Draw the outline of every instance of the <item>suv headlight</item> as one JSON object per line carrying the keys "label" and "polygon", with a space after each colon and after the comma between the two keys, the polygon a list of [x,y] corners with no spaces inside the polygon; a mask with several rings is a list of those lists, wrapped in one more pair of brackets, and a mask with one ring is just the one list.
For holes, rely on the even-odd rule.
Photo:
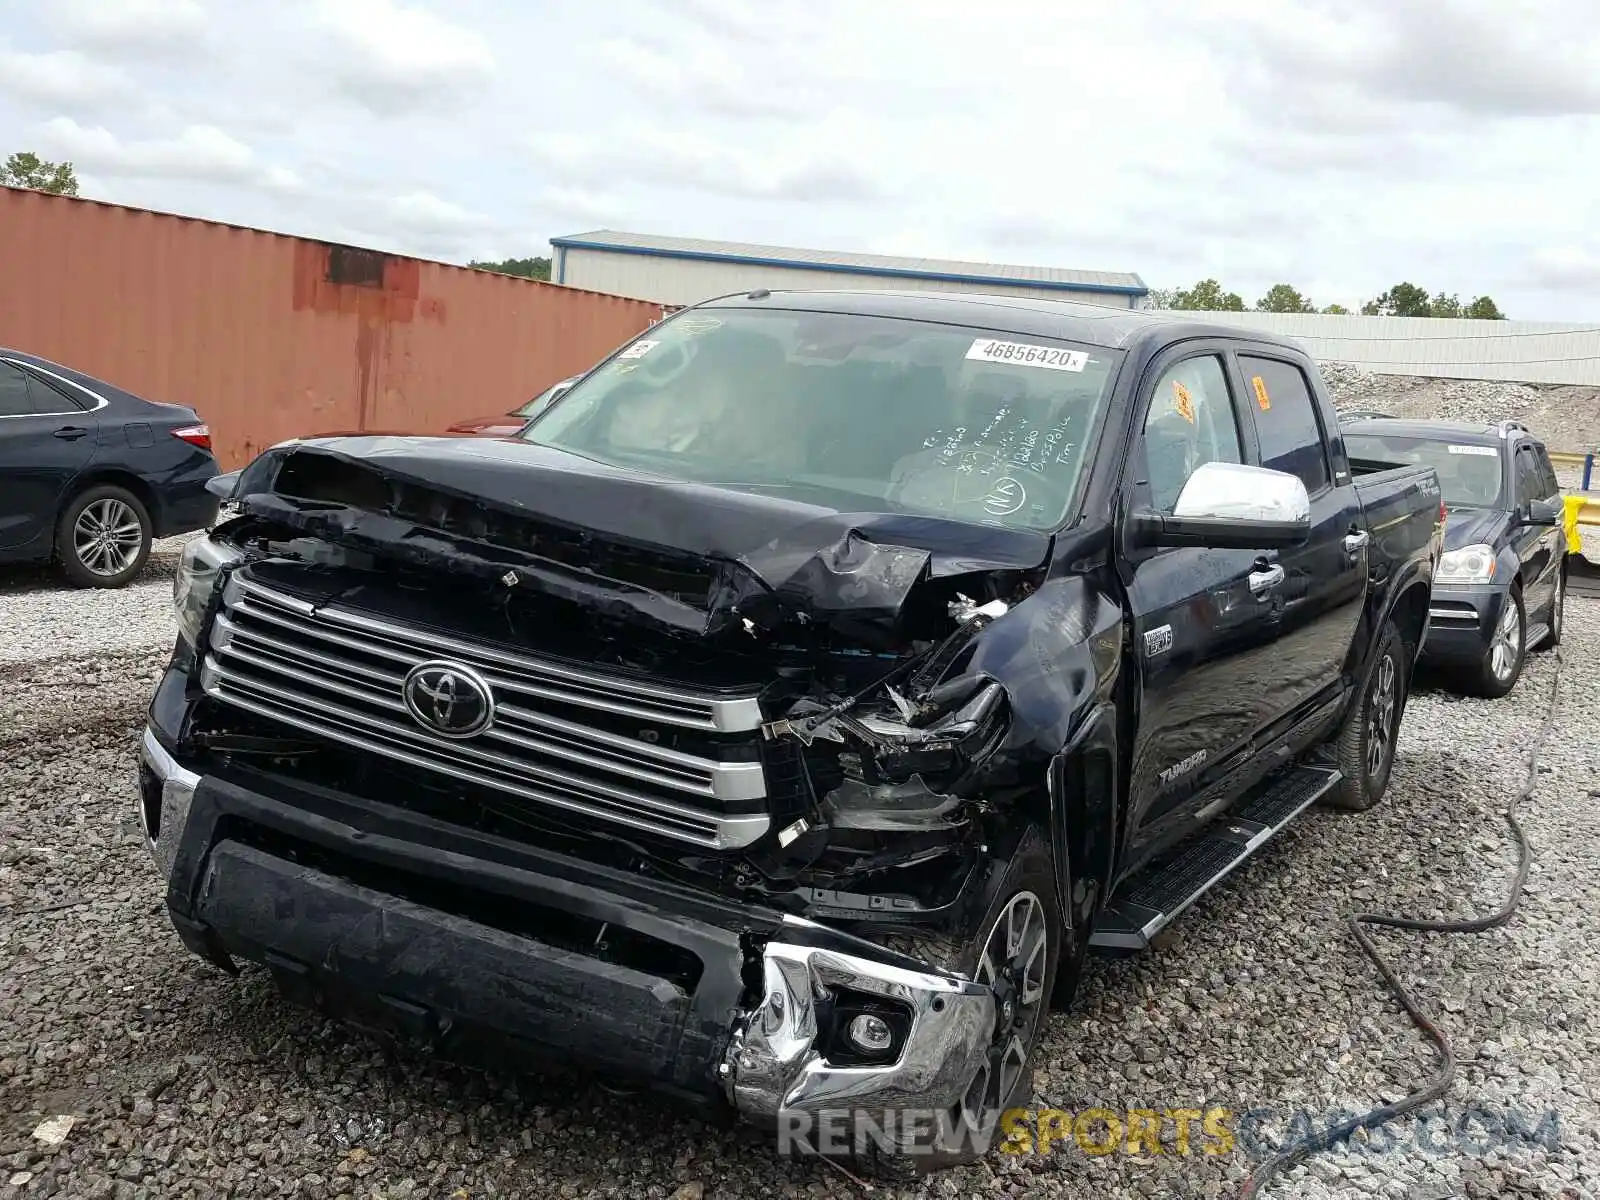
{"label": "suv headlight", "polygon": [[1435,583],[1446,584],[1484,584],[1493,581],[1496,569],[1496,556],[1491,546],[1484,544],[1476,544],[1445,552],[1441,557],[1435,576]]}
{"label": "suv headlight", "polygon": [[240,551],[207,535],[202,535],[190,540],[183,549],[174,579],[174,609],[180,635],[192,645],[196,645],[201,626],[223,566],[241,557]]}

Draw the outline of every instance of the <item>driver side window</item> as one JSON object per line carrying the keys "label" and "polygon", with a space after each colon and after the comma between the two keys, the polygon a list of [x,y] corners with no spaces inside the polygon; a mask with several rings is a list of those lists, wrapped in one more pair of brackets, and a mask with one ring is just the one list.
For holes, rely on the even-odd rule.
{"label": "driver side window", "polygon": [[1144,444],[1152,503],[1158,511],[1172,512],[1182,489],[1194,470],[1208,462],[1242,463],[1239,428],[1222,360],[1216,355],[1203,355],[1176,363],[1162,374],[1153,392],[1144,429]]}

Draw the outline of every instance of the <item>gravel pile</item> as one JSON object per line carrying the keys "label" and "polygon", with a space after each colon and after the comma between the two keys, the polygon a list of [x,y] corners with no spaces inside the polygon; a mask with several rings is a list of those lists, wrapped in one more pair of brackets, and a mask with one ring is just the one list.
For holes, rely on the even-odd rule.
{"label": "gravel pile", "polygon": [[1397,417],[1491,423],[1513,418],[1527,424],[1552,449],[1572,451],[1600,450],[1600,388],[1568,385],[1550,385],[1378,375],[1351,364],[1330,362],[1319,364],[1337,408],[1376,408]]}
{"label": "gravel pile", "polygon": [[[165,653],[153,649],[64,658],[73,644],[34,634],[37,657],[0,667],[0,1197],[541,1197],[848,1197],[862,1192],[826,1164],[782,1164],[759,1135],[694,1118],[657,1099],[618,1097],[578,1074],[484,1075],[401,1052],[280,1003],[259,970],[233,981],[183,951],[167,922],[134,818],[134,736]],[[1536,656],[1512,698],[1488,703],[1422,690],[1408,711],[1391,797],[1370,815],[1313,811],[1139,957],[1093,963],[1077,1011],[1052,1019],[1038,1076],[1039,1104],[1074,1111],[1230,1107],[1242,1138],[1243,1112],[1269,1108],[1268,1134],[1293,1117],[1396,1098],[1432,1067],[1427,1048],[1344,932],[1343,915],[1354,907],[1439,917],[1493,910],[1515,862],[1500,814],[1552,689],[1554,658]],[[1389,1151],[1353,1146],[1294,1170],[1267,1194],[1307,1198],[1592,1197],[1600,1194],[1600,844],[1593,821],[1600,787],[1600,698],[1585,675],[1600,654],[1600,603],[1571,598],[1558,736],[1545,748],[1538,792],[1523,813],[1537,856],[1523,909],[1508,928],[1470,938],[1382,933],[1383,945],[1454,1040],[1463,1064],[1442,1116],[1423,1123],[1400,1122]],[[1233,1195],[1252,1161],[1244,1151],[1182,1154],[1167,1121],[1163,1154],[1085,1155],[1069,1142],[1047,1157],[1004,1157],[929,1180],[914,1196],[1205,1197]],[[125,594],[114,614],[98,594],[56,591],[58,611],[153,634],[166,621],[165,596],[148,590],[149,615]],[[1515,1138],[1485,1154],[1459,1149],[1452,1130],[1475,1104],[1501,1125],[1511,1113],[1546,1140]],[[1467,1140],[1493,1143],[1479,1120]]]}
{"label": "gravel pile", "polygon": [[[172,578],[181,549],[193,534],[155,541],[146,564],[136,581],[121,590],[72,590],[52,566],[0,569],[0,664],[46,658],[144,650],[158,646],[170,648],[176,631],[171,612]],[[71,595],[71,603],[63,603],[63,595]]]}

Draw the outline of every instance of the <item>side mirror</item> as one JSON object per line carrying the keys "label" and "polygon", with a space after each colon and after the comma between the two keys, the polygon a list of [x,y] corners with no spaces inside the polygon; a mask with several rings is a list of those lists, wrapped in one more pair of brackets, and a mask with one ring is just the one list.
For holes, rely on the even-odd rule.
{"label": "side mirror", "polygon": [[236,470],[215,476],[208,480],[204,486],[206,491],[225,502],[232,499],[241,471]]}
{"label": "side mirror", "polygon": [[1562,523],[1563,513],[1562,506],[1550,501],[1534,499],[1528,502],[1520,515],[1520,523],[1529,526],[1558,526]]}
{"label": "side mirror", "polygon": [[1193,471],[1180,493],[1172,514],[1146,510],[1133,514],[1134,536],[1141,545],[1153,547],[1191,546],[1219,549],[1257,549],[1288,548],[1304,542],[1310,534],[1310,505],[1305,486],[1297,476],[1265,468],[1212,461]]}

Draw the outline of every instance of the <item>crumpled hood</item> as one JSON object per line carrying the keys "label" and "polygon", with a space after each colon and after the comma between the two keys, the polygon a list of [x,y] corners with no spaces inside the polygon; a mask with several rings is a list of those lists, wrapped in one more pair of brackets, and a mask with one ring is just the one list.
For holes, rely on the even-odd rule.
{"label": "crumpled hood", "polygon": [[1480,543],[1494,546],[1498,538],[1504,535],[1511,516],[1502,510],[1467,507],[1448,507],[1444,535],[1444,550],[1453,550]]}
{"label": "crumpled hood", "polygon": [[441,560],[447,567],[505,581],[508,569],[521,582],[573,601],[684,632],[709,634],[749,619],[766,627],[791,617],[888,635],[912,589],[925,580],[996,570],[1027,570],[1041,566],[1049,554],[1049,535],[928,517],[839,511],[816,504],[680,481],[609,466],[527,442],[364,436],[303,441],[271,448],[241,472],[233,499],[245,513],[283,522],[317,536],[414,561]]}

